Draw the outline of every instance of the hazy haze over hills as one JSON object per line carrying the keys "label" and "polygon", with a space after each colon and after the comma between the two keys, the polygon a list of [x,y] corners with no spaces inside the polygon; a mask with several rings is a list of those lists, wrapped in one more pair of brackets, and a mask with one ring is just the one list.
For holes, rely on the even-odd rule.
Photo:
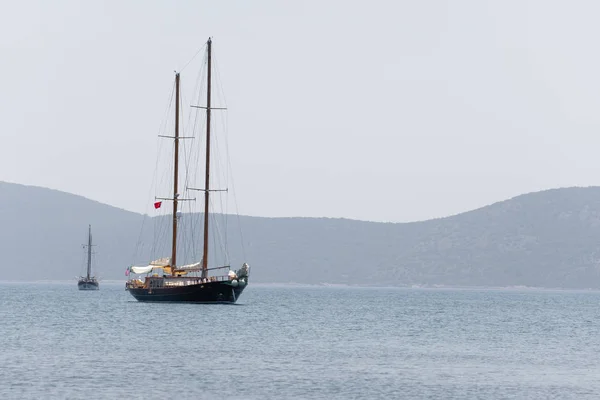
{"label": "hazy haze over hills", "polygon": [[[335,283],[376,285],[525,286],[580,288],[600,288],[600,187],[557,189],[523,195],[469,212],[445,218],[413,223],[380,223],[330,218],[264,218],[243,216],[229,219],[229,245],[231,265],[236,268],[244,261],[251,263],[253,282]],[[106,279],[124,279],[124,269],[133,263],[142,264],[157,256],[168,255],[169,242],[156,236],[152,229],[166,221],[119,209],[78,196],[49,189],[0,182],[0,249],[3,255],[3,279],[14,280],[50,279],[69,279],[83,271],[83,252],[81,246],[86,241],[87,223],[92,224],[100,277]],[[198,245],[181,242],[182,261],[198,254]],[[201,216],[184,214],[183,219],[195,223]],[[182,223],[184,231],[192,224]],[[239,238],[240,225],[244,241]]]}

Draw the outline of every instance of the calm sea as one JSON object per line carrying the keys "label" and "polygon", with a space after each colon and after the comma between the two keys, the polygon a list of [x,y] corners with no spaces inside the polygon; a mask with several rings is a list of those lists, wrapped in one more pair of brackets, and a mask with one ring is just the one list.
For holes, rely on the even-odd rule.
{"label": "calm sea", "polygon": [[124,283],[102,283],[100,292],[79,292],[75,282],[64,283],[0,283],[0,398],[5,399],[411,399],[564,399],[600,398],[600,292],[513,290],[448,290],[317,287],[249,286],[237,305],[138,304],[124,289]]}

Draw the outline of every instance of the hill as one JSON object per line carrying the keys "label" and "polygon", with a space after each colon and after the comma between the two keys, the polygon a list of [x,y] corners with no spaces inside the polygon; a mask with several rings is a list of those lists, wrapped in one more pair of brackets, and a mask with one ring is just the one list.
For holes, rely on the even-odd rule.
{"label": "hill", "polygon": [[[334,283],[372,285],[523,286],[577,288],[600,288],[600,187],[556,189],[527,194],[451,217],[412,223],[380,223],[328,218],[265,218],[244,216],[229,219],[231,233],[227,238],[232,267],[237,268],[245,259],[252,267],[252,280],[257,282]],[[126,266],[168,254],[169,236],[158,237],[153,228],[168,225],[166,217],[150,217],[116,208],[78,196],[54,190],[0,182],[0,247],[3,257],[3,280],[70,279],[83,271],[83,253],[80,246],[86,241],[87,225],[92,223],[101,279],[123,279]],[[182,262],[199,255],[199,239],[192,243],[181,243]],[[183,215],[182,229],[194,230],[196,238],[202,238],[197,229],[201,215]]]}

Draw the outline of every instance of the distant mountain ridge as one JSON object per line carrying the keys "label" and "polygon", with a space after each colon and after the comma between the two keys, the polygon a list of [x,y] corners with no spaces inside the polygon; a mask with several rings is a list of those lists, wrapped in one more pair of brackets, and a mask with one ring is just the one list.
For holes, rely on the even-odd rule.
{"label": "distant mountain ridge", "polygon": [[[600,288],[600,187],[572,187],[525,194],[471,211],[449,217],[410,223],[383,223],[327,218],[267,218],[242,216],[230,220],[240,221],[228,238],[232,268],[246,260],[251,266],[253,282],[315,283],[406,286],[420,285],[469,286],[525,286],[563,288]],[[4,269],[1,280],[70,279],[82,271],[82,246],[88,223],[93,225],[94,243],[98,245],[99,275],[105,279],[124,279],[124,270],[129,264],[147,262],[155,256],[153,246],[157,241],[151,227],[166,221],[163,217],[150,217],[120,209],[75,195],[50,189],[0,182],[0,247]],[[201,215],[187,215],[181,229],[195,230]],[[197,248],[187,252],[197,254]]]}

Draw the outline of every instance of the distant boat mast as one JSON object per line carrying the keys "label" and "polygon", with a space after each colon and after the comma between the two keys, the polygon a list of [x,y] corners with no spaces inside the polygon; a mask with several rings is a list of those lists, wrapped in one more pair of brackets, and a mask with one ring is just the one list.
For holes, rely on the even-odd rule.
{"label": "distant boat mast", "polygon": [[91,276],[91,266],[92,246],[92,242],[91,225],[89,225],[88,243],[87,260],[87,279],[89,280]]}

